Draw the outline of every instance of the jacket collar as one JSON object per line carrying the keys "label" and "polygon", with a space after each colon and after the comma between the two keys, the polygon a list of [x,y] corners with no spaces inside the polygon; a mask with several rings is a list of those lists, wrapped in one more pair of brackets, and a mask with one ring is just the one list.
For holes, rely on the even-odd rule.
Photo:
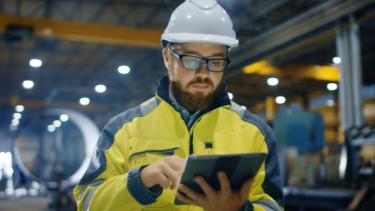
{"label": "jacket collar", "polygon": [[[219,89],[212,103],[209,107],[204,110],[205,111],[204,113],[208,112],[222,106],[230,105],[231,103],[226,90],[227,87],[224,83]],[[165,76],[159,81],[159,85],[156,94],[169,104],[175,109],[177,110],[173,105],[173,104],[169,96],[169,81],[168,76]]]}

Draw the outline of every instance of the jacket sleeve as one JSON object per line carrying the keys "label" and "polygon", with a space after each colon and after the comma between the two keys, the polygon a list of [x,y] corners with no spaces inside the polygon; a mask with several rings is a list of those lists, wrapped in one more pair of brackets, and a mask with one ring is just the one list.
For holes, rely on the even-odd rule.
{"label": "jacket sleeve", "polygon": [[147,189],[141,184],[139,176],[140,168],[138,168],[128,171],[127,166],[126,152],[119,149],[125,149],[124,141],[127,139],[126,131],[122,130],[117,131],[112,124],[107,124],[104,129],[98,142],[96,151],[91,160],[90,165],[84,176],[80,182],[74,189],[74,196],[77,203],[77,210],[82,211],[88,210],[92,211],[101,210],[99,211],[126,210],[141,210],[142,206],[148,204],[155,202],[155,199],[160,195],[162,190],[158,189]]}
{"label": "jacket sleeve", "polygon": [[268,156],[255,177],[248,200],[244,206],[242,210],[253,211],[273,210],[274,211],[283,210],[284,203],[283,199],[282,188],[281,176],[279,167],[278,152],[276,144],[276,139],[274,133],[270,127],[263,122],[258,121],[254,123],[256,123],[262,135],[259,135],[256,141],[264,144],[259,145],[263,147],[260,150],[268,153]]}

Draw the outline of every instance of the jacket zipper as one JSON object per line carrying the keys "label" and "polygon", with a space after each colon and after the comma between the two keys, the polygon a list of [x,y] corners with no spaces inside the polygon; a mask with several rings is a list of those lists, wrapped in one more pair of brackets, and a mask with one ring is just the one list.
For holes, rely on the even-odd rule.
{"label": "jacket zipper", "polygon": [[194,133],[193,131],[197,123],[200,121],[201,117],[201,115],[192,125],[189,130],[190,137],[189,144],[189,155],[192,155],[194,153],[193,142],[193,137]]}

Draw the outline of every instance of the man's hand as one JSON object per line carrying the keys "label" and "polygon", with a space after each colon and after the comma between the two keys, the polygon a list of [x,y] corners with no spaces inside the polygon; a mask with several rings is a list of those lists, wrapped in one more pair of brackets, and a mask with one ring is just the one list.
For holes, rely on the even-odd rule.
{"label": "man's hand", "polygon": [[142,182],[147,189],[155,185],[160,185],[163,189],[168,188],[174,189],[178,185],[182,171],[183,171],[185,163],[185,159],[180,158],[179,156],[174,155],[162,159],[146,167],[141,171],[140,176]]}
{"label": "man's hand", "polygon": [[216,192],[202,177],[196,177],[195,181],[201,188],[205,195],[199,194],[193,191],[186,186],[181,184],[179,187],[179,191],[185,194],[187,196],[177,193],[176,197],[180,200],[188,204],[192,204],[203,208],[209,211],[230,211],[234,210],[238,211],[244,204],[248,198],[253,179],[248,180],[241,186],[240,190],[235,192],[231,190],[230,184],[228,178],[224,172],[219,172],[218,177],[220,184],[220,190]]}

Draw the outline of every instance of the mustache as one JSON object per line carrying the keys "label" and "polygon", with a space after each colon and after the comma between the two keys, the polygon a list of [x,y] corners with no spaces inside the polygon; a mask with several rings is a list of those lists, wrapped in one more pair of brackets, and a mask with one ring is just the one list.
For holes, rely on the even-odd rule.
{"label": "mustache", "polygon": [[208,78],[203,79],[199,77],[200,78],[197,78],[192,81],[188,83],[188,87],[189,86],[193,85],[197,83],[204,84],[212,86],[214,85],[212,81]]}

